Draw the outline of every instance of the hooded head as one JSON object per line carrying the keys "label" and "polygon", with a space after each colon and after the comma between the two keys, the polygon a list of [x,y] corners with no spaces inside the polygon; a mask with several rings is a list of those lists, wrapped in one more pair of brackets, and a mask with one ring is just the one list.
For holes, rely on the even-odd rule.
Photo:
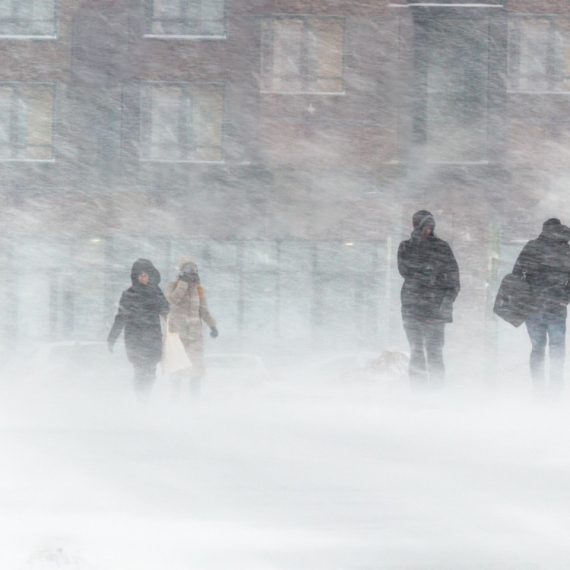
{"label": "hooded head", "polygon": [[431,230],[431,234],[433,235],[436,226],[435,220],[433,216],[429,211],[425,210],[420,210],[414,214],[412,219],[413,223],[414,233],[421,234],[427,229]]}
{"label": "hooded head", "polygon": [[542,228],[541,237],[552,240],[566,242],[570,241],[570,228],[562,224],[558,218],[551,218],[544,222]]}
{"label": "hooded head", "polygon": [[157,285],[160,283],[161,279],[160,273],[158,271],[154,266],[151,261],[142,258],[135,261],[132,267],[131,274],[131,280],[134,286],[139,283],[138,278],[142,273],[147,273],[149,277],[149,284],[153,285]]}
{"label": "hooded head", "polygon": [[199,283],[200,280],[197,265],[193,259],[187,256],[183,256],[179,258],[177,266],[178,275],[184,275],[190,277],[190,281]]}

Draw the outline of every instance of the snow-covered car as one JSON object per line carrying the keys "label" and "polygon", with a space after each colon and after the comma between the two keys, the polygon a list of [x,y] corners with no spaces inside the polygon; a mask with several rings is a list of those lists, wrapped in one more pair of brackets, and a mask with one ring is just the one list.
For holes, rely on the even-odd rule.
{"label": "snow-covered car", "polygon": [[321,376],[328,376],[336,378],[344,374],[363,369],[374,359],[378,357],[378,353],[374,352],[351,352],[347,353],[338,353],[334,355],[330,355],[318,360],[313,367],[314,372]]}
{"label": "snow-covered car", "polygon": [[267,369],[262,358],[258,355],[242,353],[226,354],[211,353],[205,355],[205,360],[208,382],[210,385],[215,384],[260,382],[267,378]]}
{"label": "snow-covered car", "polygon": [[304,366],[304,375],[325,380],[344,382],[359,381],[394,380],[398,380],[406,375],[409,361],[408,355],[398,351],[385,350],[380,353],[376,352],[359,351],[322,355],[311,361]]}

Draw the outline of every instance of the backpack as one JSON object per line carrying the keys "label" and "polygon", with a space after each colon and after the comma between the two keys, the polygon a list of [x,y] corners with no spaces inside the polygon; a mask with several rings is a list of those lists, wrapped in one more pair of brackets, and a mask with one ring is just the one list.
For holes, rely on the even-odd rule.
{"label": "backpack", "polygon": [[531,288],[526,279],[526,271],[521,277],[512,273],[505,276],[502,281],[496,297],[493,312],[504,320],[514,326],[518,327],[525,322],[530,311],[533,305],[533,296]]}

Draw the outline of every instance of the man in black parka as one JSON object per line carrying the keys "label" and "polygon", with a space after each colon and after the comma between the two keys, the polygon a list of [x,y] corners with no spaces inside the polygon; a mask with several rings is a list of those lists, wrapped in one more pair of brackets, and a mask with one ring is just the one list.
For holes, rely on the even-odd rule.
{"label": "man in black parka", "polygon": [[169,304],[159,287],[160,279],[160,274],[150,261],[145,259],[139,259],[132,265],[131,276],[132,286],[123,293],[119,303],[119,308],[113,325],[108,337],[108,344],[111,351],[123,328],[127,355],[134,368],[135,389],[139,392],[147,392],[153,385],[156,371],[156,367],[162,356],[162,335],[160,317],[168,315],[169,311]]}
{"label": "man in black parka", "polygon": [[552,218],[545,222],[538,238],[527,243],[518,257],[512,273],[526,279],[530,286],[532,294],[532,299],[527,318],[526,324],[532,345],[530,360],[531,375],[534,388],[540,391],[545,387],[545,350],[548,339],[550,360],[550,390],[555,394],[561,392],[563,385],[563,373],[565,354],[565,343],[567,307],[569,301],[570,263],[570,228],[561,224],[560,219]]}
{"label": "man in black parka", "polygon": [[452,307],[460,289],[459,269],[450,246],[434,235],[435,223],[433,215],[425,209],[413,215],[413,231],[409,240],[401,242],[398,253],[398,268],[404,280],[401,295],[403,324],[411,348],[410,371],[410,379],[413,385],[443,385],[445,370],[443,359],[444,331],[445,324],[452,322]]}

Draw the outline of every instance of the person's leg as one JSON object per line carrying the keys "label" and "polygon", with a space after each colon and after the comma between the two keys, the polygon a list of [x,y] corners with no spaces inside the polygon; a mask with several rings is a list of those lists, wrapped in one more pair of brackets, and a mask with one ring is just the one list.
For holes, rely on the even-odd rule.
{"label": "person's leg", "polygon": [[187,377],[189,371],[185,370],[180,371],[169,374],[169,378],[171,386],[171,400],[176,401],[180,398],[183,380]]}
{"label": "person's leg", "polygon": [[427,361],[430,383],[432,386],[442,387],[445,381],[445,368],[443,358],[443,350],[445,339],[445,322],[437,323],[430,323],[426,325],[425,342]]}
{"label": "person's leg", "polygon": [[134,377],[135,390],[138,396],[144,397],[149,394],[154,384],[156,371],[156,363],[144,362],[141,361],[134,364],[134,368],[135,372]]}
{"label": "person's leg", "polygon": [[404,327],[410,346],[411,353],[409,367],[409,374],[410,380],[413,386],[427,385],[428,380],[424,347],[424,338],[425,324],[421,322],[408,320],[404,322]]}
{"label": "person's leg", "polygon": [[549,315],[547,321],[547,328],[549,340],[549,367],[550,371],[549,376],[549,389],[554,395],[562,393],[564,378],[565,348],[566,322],[566,316],[563,312],[562,314]]}
{"label": "person's leg", "polygon": [[[171,399],[176,402],[180,397],[182,389],[182,385],[184,381],[189,378],[191,368],[186,368],[170,374],[169,377],[171,385]],[[178,335],[185,349],[188,355],[188,347],[189,341],[187,337],[182,335]]]}
{"label": "person's leg", "polygon": [[530,358],[530,368],[533,387],[536,391],[544,389],[545,377],[545,349],[547,341],[547,328],[543,313],[532,313],[527,317],[526,324],[528,333],[532,344],[532,348]]}
{"label": "person's leg", "polygon": [[192,366],[190,374],[190,388],[192,393],[197,396],[200,393],[202,381],[206,374],[204,358],[204,347],[203,338],[197,339],[190,339],[187,346],[187,353],[192,363]]}

